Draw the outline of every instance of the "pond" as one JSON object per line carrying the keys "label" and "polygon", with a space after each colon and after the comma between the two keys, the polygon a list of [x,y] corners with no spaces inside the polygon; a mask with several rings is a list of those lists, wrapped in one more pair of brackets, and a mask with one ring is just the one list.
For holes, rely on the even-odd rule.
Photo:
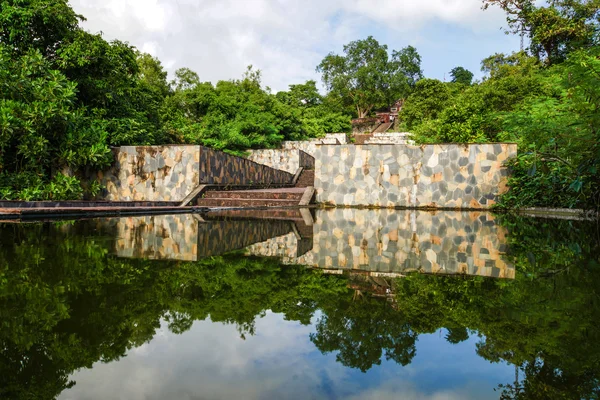
{"label": "pond", "polygon": [[186,214],[0,225],[0,399],[397,399],[599,398],[600,394],[600,238],[597,222],[519,217],[477,212],[433,212],[402,210],[294,210],[232,211],[208,214]]}

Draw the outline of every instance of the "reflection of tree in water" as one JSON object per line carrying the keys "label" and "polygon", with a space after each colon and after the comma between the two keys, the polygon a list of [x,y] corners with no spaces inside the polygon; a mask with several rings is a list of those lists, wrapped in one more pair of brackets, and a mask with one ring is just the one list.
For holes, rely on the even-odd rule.
{"label": "reflection of tree in water", "polygon": [[362,297],[353,299],[346,296],[337,296],[321,306],[323,314],[316,324],[316,332],[310,335],[311,339],[321,352],[338,352],[336,359],[345,366],[357,368],[364,372],[373,366],[381,363],[382,352],[387,360],[393,360],[403,365],[409,364],[416,353],[415,344],[418,335],[411,328],[402,314],[397,312],[386,301],[366,295]]}
{"label": "reflection of tree in water", "polygon": [[[0,398],[53,398],[70,385],[67,377],[78,368],[91,367],[94,362],[118,360],[130,349],[151,340],[163,319],[174,333],[186,332],[197,319],[236,324],[241,336],[254,334],[255,320],[269,310],[284,314],[286,319],[309,324],[316,311],[321,309],[311,341],[323,352],[336,352],[339,363],[365,371],[381,362],[382,356],[406,366],[414,358],[417,335],[447,328],[447,342],[458,343],[468,338],[471,331],[481,336],[477,354],[493,362],[504,360],[519,367],[520,379],[501,388],[503,398],[586,398],[598,395],[600,368],[599,291],[598,243],[591,234],[591,227],[563,222],[504,221],[511,228],[511,255],[519,271],[516,281],[494,280],[481,278],[414,275],[395,281],[396,303],[388,301],[387,282],[326,274],[296,266],[282,266],[274,259],[246,258],[234,255],[211,258],[192,263],[117,259],[108,255],[108,240],[88,235],[66,235],[59,225],[6,226],[0,229],[0,312],[2,327],[0,334]],[[355,297],[356,289],[364,295]]]}
{"label": "reflection of tree in water", "polygon": [[599,398],[600,390],[600,328],[597,323],[600,318],[600,248],[597,233],[598,226],[593,224],[525,219],[504,219],[503,223],[510,229],[510,257],[519,271],[516,281],[498,281],[479,278],[441,277],[414,275],[399,281],[396,288],[399,310],[405,313],[413,328],[419,333],[433,332],[442,327],[450,328],[447,338],[451,342],[466,338],[465,332],[455,333],[453,328],[460,327],[477,332],[481,339],[476,348],[479,355],[493,362],[506,361],[518,367],[521,379],[501,386],[502,398],[552,399],[559,398]]}

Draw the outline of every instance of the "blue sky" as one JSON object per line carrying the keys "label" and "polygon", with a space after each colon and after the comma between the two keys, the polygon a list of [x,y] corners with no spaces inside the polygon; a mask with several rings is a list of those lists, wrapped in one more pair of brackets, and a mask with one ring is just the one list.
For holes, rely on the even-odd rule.
{"label": "blue sky", "polygon": [[196,71],[203,81],[239,78],[249,64],[263,71],[263,83],[275,91],[287,89],[288,84],[302,83],[308,79],[320,80],[314,69],[328,52],[340,53],[344,44],[371,35],[391,49],[400,49],[408,45],[415,46],[423,58],[422,66],[427,77],[443,79],[453,67],[460,65],[474,72],[477,78],[481,77],[480,60],[496,52],[510,52],[519,50],[519,38],[505,35],[502,28],[506,28],[505,15],[501,10],[493,8],[482,12],[481,0],[203,0],[70,0],[72,7],[87,18],[84,27],[94,33],[101,32],[108,41],[118,38],[158,57],[171,73],[179,67],[188,67]]}

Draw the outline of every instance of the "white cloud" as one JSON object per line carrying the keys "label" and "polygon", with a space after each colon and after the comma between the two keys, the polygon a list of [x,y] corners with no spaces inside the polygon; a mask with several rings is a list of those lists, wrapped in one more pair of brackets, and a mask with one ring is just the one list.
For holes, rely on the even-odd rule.
{"label": "white cloud", "polygon": [[[389,47],[398,49],[412,43],[427,53],[428,43],[444,42],[444,37],[431,37],[433,30],[441,24],[448,24],[456,29],[466,31],[483,42],[492,40],[485,36],[494,33],[493,40],[498,40],[498,28],[505,23],[501,10],[480,11],[481,0],[302,0],[106,0],[71,0],[72,7],[88,19],[83,26],[92,32],[102,31],[107,39],[120,39],[159,57],[171,70],[185,66],[197,71],[203,81],[239,78],[249,63],[263,71],[264,83],[276,90],[285,90],[288,85],[310,79],[319,79],[314,68],[329,51],[340,52],[343,44],[373,34],[382,42],[381,36],[391,37],[394,41]],[[461,43],[446,43],[449,52]],[[482,58],[489,52],[485,42],[479,50],[484,52]],[[442,60],[430,60],[433,65]],[[454,66],[448,63],[447,71]],[[439,75],[434,66],[432,72]]]}
{"label": "white cloud", "polygon": [[[70,376],[77,384],[59,395],[60,400],[124,399],[128,400],[177,399],[276,399],[337,398],[351,400],[421,399],[426,400],[491,399],[498,397],[493,390],[496,384],[509,381],[514,376],[512,367],[500,364],[491,364],[475,355],[475,339],[456,345],[448,344],[440,334],[421,335],[417,344],[417,355],[411,364],[403,367],[391,361],[383,361],[381,366],[375,366],[365,374],[345,367],[335,361],[335,354],[322,355],[310,340],[308,335],[316,328],[285,320],[281,314],[268,313],[256,321],[256,335],[241,340],[235,326],[207,321],[196,321],[190,330],[179,335],[171,333],[164,323],[150,342],[129,351],[126,357],[110,363],[96,362],[91,369],[83,369]],[[313,321],[320,317],[318,312]]]}

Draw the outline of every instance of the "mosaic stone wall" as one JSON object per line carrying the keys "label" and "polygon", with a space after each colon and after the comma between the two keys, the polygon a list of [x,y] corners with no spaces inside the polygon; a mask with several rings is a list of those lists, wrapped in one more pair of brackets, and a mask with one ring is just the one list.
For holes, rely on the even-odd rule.
{"label": "mosaic stone wall", "polygon": [[260,164],[291,173],[295,173],[298,169],[300,164],[299,159],[299,151],[296,149],[263,149],[259,150],[251,150],[246,158]]}
{"label": "mosaic stone wall", "polygon": [[315,154],[317,145],[326,144],[334,145],[347,143],[347,138],[345,133],[332,133],[326,135],[324,138],[304,141],[283,141],[281,149],[271,149],[249,150],[247,158],[257,163],[294,174],[301,165],[299,151],[302,151],[311,156]]}
{"label": "mosaic stone wall", "polygon": [[503,165],[506,160],[516,155],[517,147],[515,143],[463,145],[457,144],[416,146],[410,145],[353,145],[333,146],[325,145],[317,146],[315,154],[315,179],[316,199],[318,203],[347,206],[415,207],[434,207],[484,209],[494,204],[500,194],[506,191],[507,168]]}
{"label": "mosaic stone wall", "polygon": [[114,246],[115,255],[126,258],[139,258],[163,260],[172,260],[193,261],[197,260],[198,250],[197,244],[198,228],[198,221],[189,215],[140,216],[110,219],[116,226],[116,238]]}
{"label": "mosaic stone wall", "polygon": [[115,163],[108,169],[91,175],[91,179],[98,179],[104,187],[97,199],[113,201],[181,201],[195,188],[201,183],[210,184],[242,185],[247,184],[285,184],[293,182],[293,174],[268,167],[243,158],[237,157],[201,146],[124,146],[113,150]]}
{"label": "mosaic stone wall", "polygon": [[330,210],[318,210],[313,228],[313,249],[300,257],[294,257],[298,239],[291,233],[247,247],[246,254],[253,255],[280,257],[284,263],[306,265],[326,269],[343,269],[367,271],[371,273],[399,275],[415,271],[436,274],[463,274],[512,279],[516,276],[514,266],[504,260],[507,230],[496,224],[493,215],[483,212],[430,212],[414,210],[399,210],[334,209]]}
{"label": "mosaic stone wall", "polygon": [[99,172],[91,178],[97,178],[105,188],[98,197],[103,200],[116,201],[180,201],[199,184],[199,172],[200,146],[125,146],[113,149],[114,163],[108,170]]}

